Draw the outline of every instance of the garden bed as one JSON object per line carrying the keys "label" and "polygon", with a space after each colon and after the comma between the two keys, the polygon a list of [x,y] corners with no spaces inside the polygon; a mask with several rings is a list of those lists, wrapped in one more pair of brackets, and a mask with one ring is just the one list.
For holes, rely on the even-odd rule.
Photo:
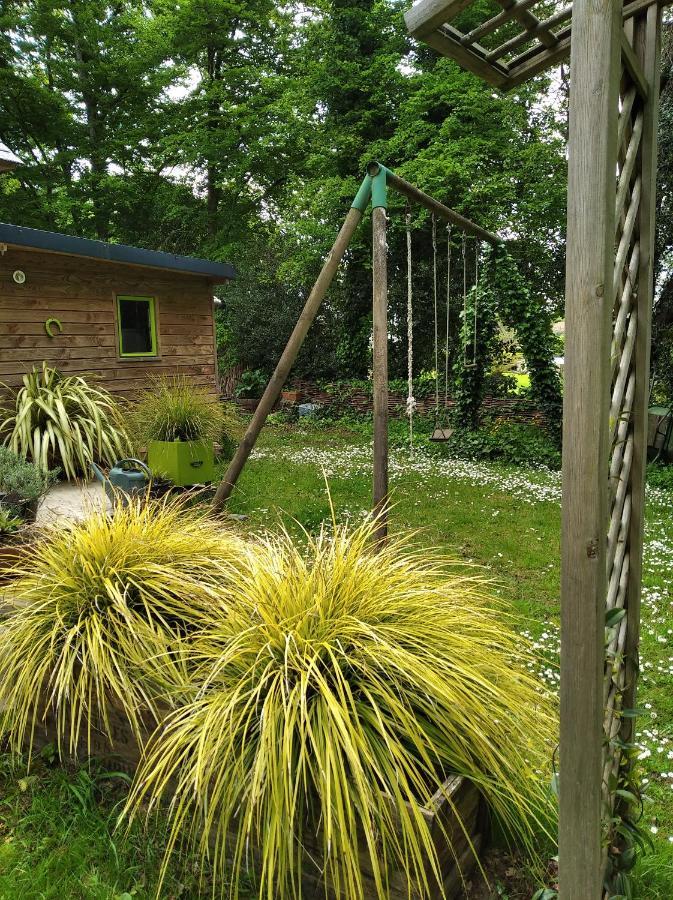
{"label": "garden bed", "polygon": [[[484,845],[488,831],[488,815],[484,801],[474,784],[465,778],[456,775],[450,777],[422,809],[422,814],[429,827],[440,865],[443,882],[441,889],[436,883],[430,897],[452,900],[463,896],[463,885],[476,866],[476,855]],[[132,776],[140,760],[140,749],[125,714],[111,705],[109,719],[112,743],[100,727],[92,727],[90,748],[87,747],[87,736],[84,728],[77,746],[77,757],[82,759],[90,755],[107,766]],[[301,889],[307,898],[327,897],[331,900],[345,900],[344,895],[338,895],[329,886],[326,894],[321,865],[322,845],[320,834],[306,833],[302,837],[305,850]],[[408,875],[401,868],[390,874],[389,893],[390,900],[413,900],[424,895],[412,885],[410,893]],[[53,713],[48,713],[45,722],[36,726],[33,747],[34,753],[56,743],[56,725]],[[360,860],[365,900],[376,900],[377,894],[368,853],[363,843]],[[431,885],[435,880],[428,866],[428,880]]]}

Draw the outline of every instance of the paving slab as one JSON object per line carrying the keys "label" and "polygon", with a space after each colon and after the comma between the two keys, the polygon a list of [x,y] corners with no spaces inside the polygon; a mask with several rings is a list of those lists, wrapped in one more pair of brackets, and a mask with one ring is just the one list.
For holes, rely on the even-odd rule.
{"label": "paving slab", "polygon": [[109,511],[111,507],[110,502],[105,493],[104,486],[98,481],[70,483],[70,482],[59,483],[52,487],[39,508],[36,522],[38,526],[52,525],[68,521],[82,521],[93,512],[104,510]]}

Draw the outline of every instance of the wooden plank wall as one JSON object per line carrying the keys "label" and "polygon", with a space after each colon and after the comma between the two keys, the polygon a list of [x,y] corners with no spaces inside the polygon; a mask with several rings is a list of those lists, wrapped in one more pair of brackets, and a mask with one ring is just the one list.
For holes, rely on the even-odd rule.
{"label": "wooden plank wall", "polygon": [[[89,259],[10,246],[0,258],[0,382],[14,388],[21,383],[21,376],[44,360],[64,372],[99,375],[102,385],[115,394],[130,395],[147,384],[147,376],[178,373],[188,376],[199,385],[216,391],[216,364],[214,338],[213,289],[210,281],[203,277]],[[152,296],[156,298],[159,355],[153,359],[123,359],[119,357],[115,320],[117,294]],[[44,327],[47,318],[56,318],[63,324],[63,332],[50,339]],[[12,273],[18,269],[26,274],[25,284],[15,284]]]}

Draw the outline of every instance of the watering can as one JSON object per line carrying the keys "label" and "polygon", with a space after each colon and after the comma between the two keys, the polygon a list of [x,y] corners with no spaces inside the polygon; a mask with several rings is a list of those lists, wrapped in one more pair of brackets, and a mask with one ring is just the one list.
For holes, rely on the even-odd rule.
{"label": "watering can", "polygon": [[96,479],[104,485],[107,497],[113,502],[120,497],[124,500],[146,492],[152,480],[152,473],[145,463],[135,458],[124,458],[114,463],[107,476],[103,472],[96,464],[91,463]]}

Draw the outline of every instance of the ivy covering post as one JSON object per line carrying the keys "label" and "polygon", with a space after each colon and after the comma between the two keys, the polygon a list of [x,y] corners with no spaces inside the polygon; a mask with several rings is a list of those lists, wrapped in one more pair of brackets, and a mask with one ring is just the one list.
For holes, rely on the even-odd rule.
{"label": "ivy covering post", "polygon": [[[560,376],[554,361],[554,340],[551,318],[532,298],[531,293],[514,260],[502,245],[487,247],[485,255],[485,275],[483,283],[468,293],[461,338],[464,347],[474,347],[474,359],[468,367],[462,357],[457,362],[455,369],[456,423],[464,428],[475,429],[479,423],[479,413],[484,397],[486,376],[495,359],[498,319],[507,327],[515,331],[531,377],[531,393],[533,401],[543,414],[547,430],[560,444],[562,411],[562,397]],[[474,314],[475,302],[478,306],[476,318]]]}

